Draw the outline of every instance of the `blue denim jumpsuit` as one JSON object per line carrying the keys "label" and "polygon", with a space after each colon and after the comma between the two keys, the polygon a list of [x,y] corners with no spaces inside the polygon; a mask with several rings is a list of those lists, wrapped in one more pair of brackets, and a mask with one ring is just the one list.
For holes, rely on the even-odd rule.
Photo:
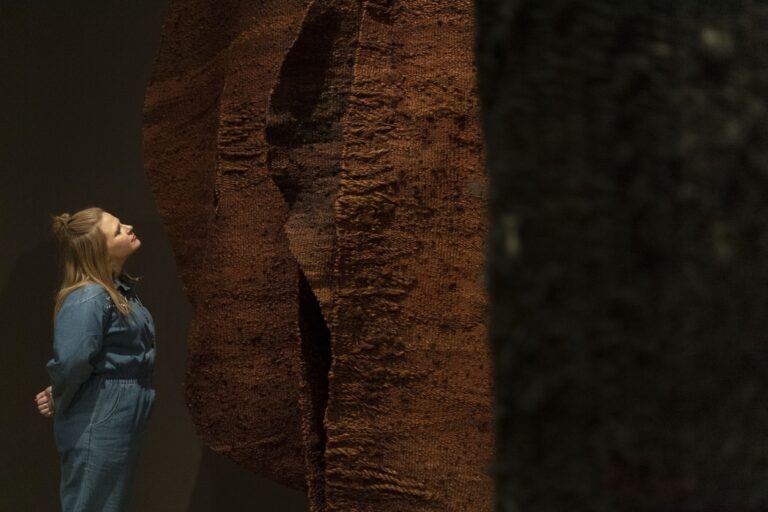
{"label": "blue denim jumpsuit", "polygon": [[118,291],[129,301],[132,311],[128,318],[122,316],[103,287],[98,284],[89,284],[75,290],[66,297],[55,319],[53,348],[54,356],[46,365],[50,379],[55,412],[53,421],[54,437],[61,461],[60,497],[63,512],[124,512],[129,500],[142,437],[153,407],[155,395],[151,380],[155,357],[154,324],[151,315],[139,300],[128,280],[119,278],[114,281]]}

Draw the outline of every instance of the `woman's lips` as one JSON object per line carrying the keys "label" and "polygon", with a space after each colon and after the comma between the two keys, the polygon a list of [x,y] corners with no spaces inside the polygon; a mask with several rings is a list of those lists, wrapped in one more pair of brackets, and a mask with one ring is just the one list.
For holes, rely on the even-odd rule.
{"label": "woman's lips", "polygon": [[135,233],[132,237],[132,241],[135,241],[137,237],[136,237]]}

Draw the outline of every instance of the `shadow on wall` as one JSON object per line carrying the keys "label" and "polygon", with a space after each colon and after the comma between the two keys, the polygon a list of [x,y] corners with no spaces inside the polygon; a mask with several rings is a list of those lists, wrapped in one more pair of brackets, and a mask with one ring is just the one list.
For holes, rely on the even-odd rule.
{"label": "shadow on wall", "polygon": [[33,401],[34,395],[48,385],[48,378],[44,365],[51,356],[51,347],[53,290],[49,285],[56,282],[56,266],[55,245],[52,240],[46,244],[36,246],[16,260],[0,290],[0,330],[2,337],[0,344],[0,362],[3,384],[0,388],[0,401],[3,411],[0,427],[0,445],[5,463],[0,464],[0,510],[51,510],[51,505],[58,502],[58,457],[55,450],[51,420],[40,416]]}
{"label": "shadow on wall", "polygon": [[227,458],[218,454],[203,446],[197,477],[187,512],[206,512],[214,510],[276,512],[308,512],[307,500],[301,493],[274,482],[256,477]]}

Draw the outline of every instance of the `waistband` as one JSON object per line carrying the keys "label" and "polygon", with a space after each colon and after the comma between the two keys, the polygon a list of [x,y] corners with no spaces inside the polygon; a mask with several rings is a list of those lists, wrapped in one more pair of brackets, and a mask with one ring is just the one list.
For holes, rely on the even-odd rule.
{"label": "waistband", "polygon": [[137,383],[146,386],[151,386],[152,382],[152,375],[149,373],[132,373],[132,374],[120,372],[108,372],[106,373],[93,375],[93,378],[98,381],[113,381],[129,383]]}

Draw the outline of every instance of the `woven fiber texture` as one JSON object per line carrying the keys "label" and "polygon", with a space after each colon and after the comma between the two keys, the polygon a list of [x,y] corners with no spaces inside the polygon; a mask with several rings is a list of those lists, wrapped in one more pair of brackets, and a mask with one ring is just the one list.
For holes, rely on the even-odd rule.
{"label": "woven fiber texture", "polygon": [[765,373],[768,290],[768,223],[768,161],[765,157],[767,126],[768,7],[762,2],[640,1],[570,0],[554,2],[479,0],[478,64],[490,180],[489,277],[499,410],[497,491],[498,510],[551,512],[768,511],[766,486],[768,378]]}
{"label": "woven fiber texture", "polygon": [[490,511],[492,490],[490,467],[493,445],[491,368],[486,336],[487,303],[483,269],[486,226],[486,178],[482,159],[473,53],[474,16],[471,2],[318,0],[249,2],[171,1],[145,103],[145,166],[160,213],[166,225],[194,314],[188,341],[187,400],[204,443],[262,476],[307,492],[312,511]]}

